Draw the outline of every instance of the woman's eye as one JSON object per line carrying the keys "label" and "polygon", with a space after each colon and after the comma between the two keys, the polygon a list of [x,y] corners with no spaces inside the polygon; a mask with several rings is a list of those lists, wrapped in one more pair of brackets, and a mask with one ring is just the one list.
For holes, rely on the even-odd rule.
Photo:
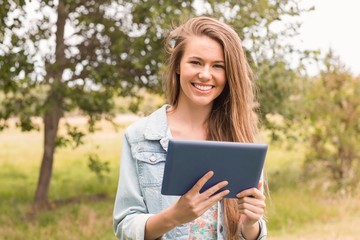
{"label": "woman's eye", "polygon": [[195,65],[199,65],[202,64],[198,61],[190,61],[190,63]]}
{"label": "woman's eye", "polygon": [[224,68],[224,66],[220,64],[217,64],[213,66],[216,68]]}

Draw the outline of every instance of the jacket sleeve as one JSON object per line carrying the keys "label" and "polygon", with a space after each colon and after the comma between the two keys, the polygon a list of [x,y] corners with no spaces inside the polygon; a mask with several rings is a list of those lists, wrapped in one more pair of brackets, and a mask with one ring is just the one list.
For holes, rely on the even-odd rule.
{"label": "jacket sleeve", "polygon": [[[261,219],[257,222],[259,223],[260,231],[259,235],[257,239],[258,240],[266,240],[267,238],[267,228],[266,223],[264,219]],[[241,231],[239,231],[239,239],[242,240],[246,240],[241,233]]]}
{"label": "jacket sleeve", "polygon": [[136,162],[131,153],[131,149],[127,138],[125,134],[123,140],[121,158],[119,181],[115,201],[113,215],[113,221],[115,234],[119,240],[126,239],[144,239],[146,222],[151,215],[147,213],[147,208],[142,195],[138,178],[137,171]]}

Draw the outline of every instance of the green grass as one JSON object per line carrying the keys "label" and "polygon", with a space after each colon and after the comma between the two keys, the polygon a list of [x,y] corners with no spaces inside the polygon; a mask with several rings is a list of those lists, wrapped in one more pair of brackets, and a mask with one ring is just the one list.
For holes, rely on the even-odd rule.
{"label": "green grass", "polygon": [[[330,222],[341,222],[354,221],[355,218],[360,224],[360,203],[357,199],[360,197],[355,194],[355,196],[341,195],[329,192],[322,191],[312,185],[312,181],[304,177],[302,165],[303,167],[305,149],[303,144],[299,143],[291,148],[276,144],[270,145],[266,161],[266,167],[270,191],[270,195],[267,200],[267,212],[269,233],[270,239],[302,239],[338,239],[330,236],[337,236],[338,232],[343,232],[341,236],[348,237],[345,239],[356,239],[360,232],[360,229],[355,232],[345,231],[346,225],[335,224],[329,229],[323,228]],[[308,234],[304,238],[304,232]],[[313,226],[318,226],[315,230]],[[348,234],[344,236],[344,231]],[[315,238],[314,232],[317,233]]]}
{"label": "green grass", "polygon": [[[87,136],[85,140],[85,144],[76,149],[58,149],[56,153],[53,172],[49,194],[49,198],[53,205],[52,209],[40,213],[36,216],[31,216],[31,209],[37,182],[41,158],[43,137],[41,132],[22,133],[13,128],[0,132],[0,181],[0,239],[31,239],[35,240],[44,239],[114,239],[112,227],[112,211],[118,178],[122,131],[116,132],[106,124],[101,131]],[[88,156],[91,152],[100,156],[101,161],[108,161],[110,165],[110,171],[101,182],[88,167]]]}
{"label": "green grass", "polygon": [[[85,138],[85,144],[76,149],[58,149],[55,155],[55,160],[49,195],[52,206],[51,210],[44,211],[34,216],[30,215],[41,160],[43,136],[41,132],[22,133],[13,128],[0,132],[0,239],[8,240],[26,239],[31,240],[56,239],[115,239],[112,227],[112,213],[118,178],[122,135],[122,130],[115,132],[108,124],[102,123],[102,130]],[[270,146],[266,164],[266,169],[271,193],[267,205],[267,214],[270,239],[302,239],[297,237],[305,233],[309,236],[315,231],[320,235],[323,230],[323,236],[332,232],[334,236],[338,233],[348,233],[348,239],[356,239],[360,231],[349,231],[348,226],[339,222],[360,222],[360,204],[357,197],[338,196],[322,192],[310,187],[303,177],[301,168],[303,161],[304,149],[300,143],[290,150],[283,146],[274,144]],[[88,167],[88,157],[90,153],[99,155],[101,160],[110,162],[110,171],[102,182]],[[309,237],[306,239],[322,239]]]}

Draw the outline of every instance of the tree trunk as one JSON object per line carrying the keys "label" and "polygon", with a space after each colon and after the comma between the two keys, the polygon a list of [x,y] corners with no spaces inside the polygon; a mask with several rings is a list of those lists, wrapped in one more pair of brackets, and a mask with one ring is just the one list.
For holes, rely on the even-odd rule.
{"label": "tree trunk", "polygon": [[62,75],[64,71],[66,63],[65,52],[64,33],[67,16],[66,8],[63,0],[59,0],[57,11],[58,17],[56,25],[57,26],[56,35],[56,43],[55,58],[56,60],[54,64],[47,64],[47,73],[46,78],[51,84],[51,88],[45,104],[45,111],[43,119],[44,123],[44,150],[41,165],[34,201],[34,210],[49,206],[48,205],[48,195],[53,166],[55,148],[59,122],[63,114],[63,90]]}
{"label": "tree trunk", "polygon": [[59,123],[62,113],[60,106],[53,106],[53,108],[45,113],[44,118],[44,149],[40,171],[37,188],[34,201],[34,209],[40,209],[48,206],[48,193],[52,174],[54,155],[55,149],[56,139]]}

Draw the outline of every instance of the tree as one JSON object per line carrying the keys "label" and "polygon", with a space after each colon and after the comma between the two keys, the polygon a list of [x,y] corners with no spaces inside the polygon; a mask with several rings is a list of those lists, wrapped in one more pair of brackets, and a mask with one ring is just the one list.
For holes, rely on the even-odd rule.
{"label": "tree", "polygon": [[[111,1],[38,1],[28,2],[4,1],[6,11],[1,12],[2,27],[1,34],[4,40],[1,45],[0,63],[2,76],[0,83],[1,89],[5,95],[0,114],[0,118],[5,120],[12,116],[19,116],[21,129],[27,131],[38,128],[32,121],[31,116],[42,116],[44,125],[44,149],[38,183],[34,203],[36,208],[46,206],[52,171],[54,152],[57,144],[64,143],[64,137],[58,136],[59,121],[65,113],[78,108],[89,117],[90,132],[96,121],[104,114],[109,113],[113,105],[113,96],[117,94],[125,95],[130,93],[134,85],[146,86],[134,80],[125,81],[138,74],[129,70],[130,62],[122,56],[126,53],[130,39],[126,31],[122,29],[121,20],[117,19],[110,15]],[[70,126],[68,130],[70,136],[80,145],[83,134]],[[2,121],[2,126],[6,127],[6,122]]]}
{"label": "tree", "polygon": [[[272,31],[272,25],[283,21],[281,17],[298,16],[303,11],[295,0],[259,1],[252,0],[214,1],[150,0],[127,1],[123,0],[113,1],[107,0],[93,1],[77,0],[35,1],[7,0],[2,2],[0,13],[0,66],[1,70],[0,87],[5,97],[0,107],[0,128],[6,127],[6,120],[13,116],[19,116],[19,125],[24,132],[40,128],[32,120],[32,116],[42,116],[44,125],[44,150],[34,204],[36,208],[46,206],[54,158],[54,150],[71,138],[76,145],[81,144],[83,133],[74,127],[68,126],[68,136],[58,136],[59,121],[65,113],[78,109],[89,118],[89,131],[93,131],[95,122],[105,115],[111,118],[110,112],[113,107],[113,98],[117,95],[136,95],[135,89],[144,88],[158,93],[161,89],[161,77],[164,67],[163,41],[171,24],[184,18],[200,14],[212,15],[232,24],[247,44],[247,51],[254,67],[260,69],[259,81],[262,92],[282,90],[284,88],[275,89],[266,76],[273,76],[274,71],[281,78],[285,72],[290,78],[292,70],[287,67],[284,55],[294,50],[290,47],[285,47],[280,37],[292,36],[296,31],[297,23],[292,23],[280,32]],[[277,102],[285,102],[288,95],[274,94],[268,97],[275,98]],[[275,111],[282,111],[264,103],[264,114]],[[261,101],[272,102],[273,98]]]}
{"label": "tree", "polygon": [[303,105],[305,114],[305,124],[302,126],[309,126],[304,130],[307,132],[309,147],[307,148],[306,161],[305,165],[308,173],[318,175],[318,179],[327,179],[329,180],[321,182],[338,190],[349,190],[358,184],[360,178],[359,169],[360,151],[357,146],[360,140],[360,78],[352,76],[341,63],[338,57],[334,56],[333,52],[330,50],[324,60],[325,69],[321,72],[320,76],[310,80],[306,89]]}

